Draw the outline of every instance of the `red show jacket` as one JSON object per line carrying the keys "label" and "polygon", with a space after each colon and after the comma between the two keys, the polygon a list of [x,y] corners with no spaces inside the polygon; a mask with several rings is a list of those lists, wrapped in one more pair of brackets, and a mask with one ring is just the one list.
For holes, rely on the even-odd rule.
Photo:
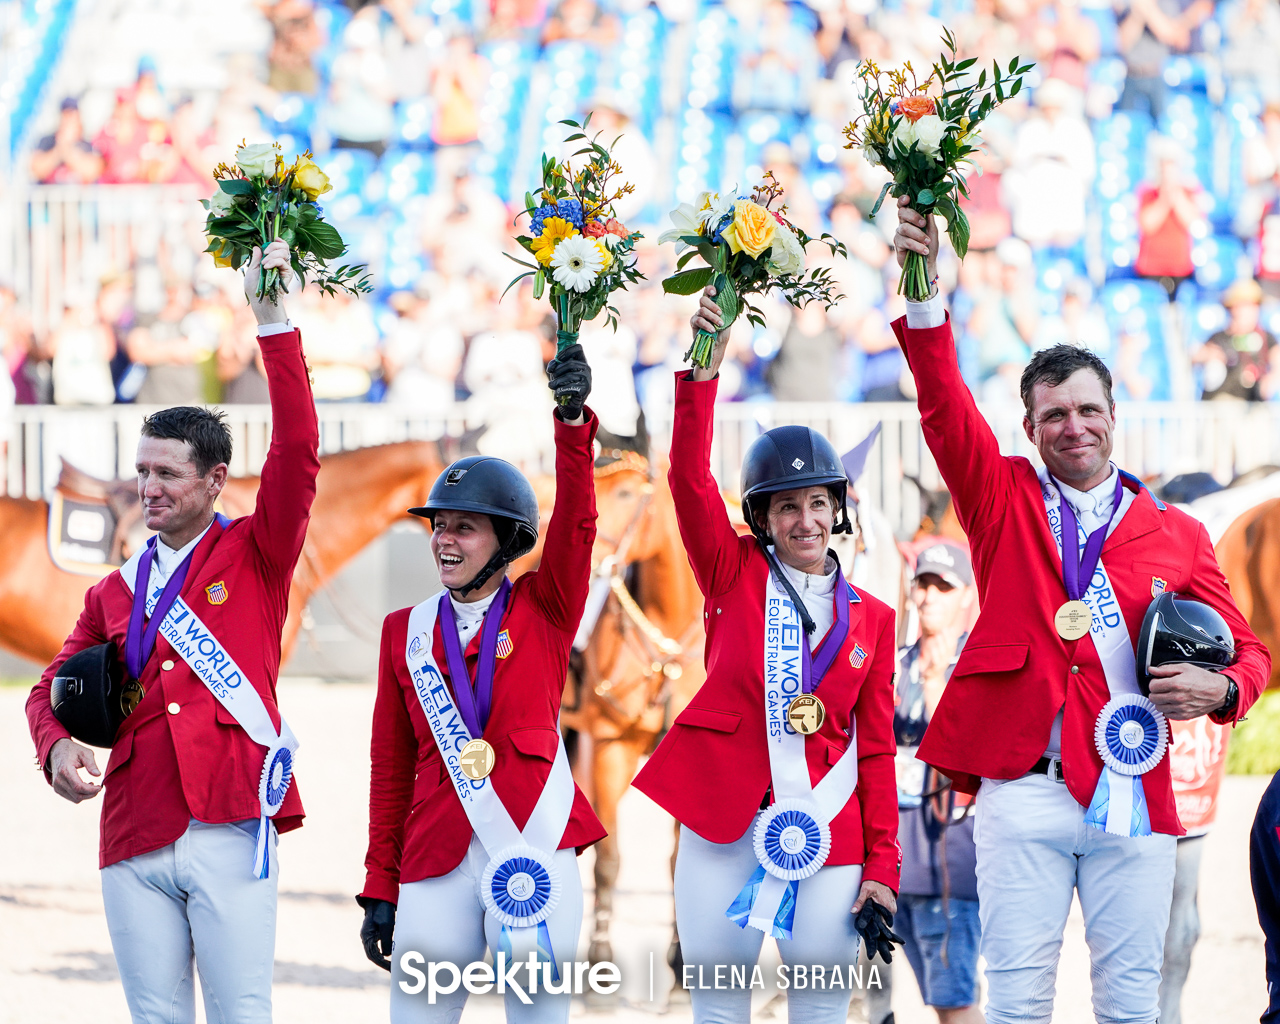
{"label": "red show jacket", "polygon": [[[592,446],[598,422],[589,409],[585,425],[569,426],[555,418],[557,499],[547,532],[540,568],[516,579],[500,624],[510,638],[511,654],[495,661],[491,714],[482,734],[496,752],[491,778],[516,826],[523,829],[548,778],[560,738],[558,722],[570,651],[587,596],[596,523]],[[474,832],[449,778],[439,749],[418,700],[406,662],[407,628],[411,607],[391,613],[384,621],[372,734],[369,840],[363,896],[397,903],[400,884],[445,875],[463,862]],[[574,805],[558,848],[585,848],[607,835],[583,793],[575,786]],[[433,655],[443,675],[453,689],[438,621],[433,636]],[[478,660],[481,630],[470,641],[464,655],[473,678]]]}
{"label": "red show jacket", "polygon": [[[319,468],[317,419],[297,330],[258,338],[267,373],[273,418],[271,444],[263,467],[254,513],[223,526],[216,520],[196,548],[180,595],[224,646],[261,694],[275,727],[279,728],[276,687],[292,572],[303,546]],[[176,842],[193,818],[211,824],[259,818],[258,786],[266,750],[252,740],[162,636],[140,677],[146,695],[120,728],[103,777],[100,867]],[[87,590],[83,612],[56,659],[33,688],[25,707],[40,763],[46,765],[53,744],[69,735],[53,716],[49,687],[61,664],[75,652],[113,640],[123,658],[133,595],[116,570]],[[301,826],[304,813],[295,780],[274,823],[281,833]],[[206,589],[222,584],[213,594],[224,603],[213,604]]]}
{"label": "red show jacket", "polygon": [[[1044,753],[1057,712],[1065,707],[1061,743],[1066,784],[1080,805],[1090,804],[1103,767],[1093,738],[1097,716],[1111,696],[1092,638],[1064,641],[1053,626],[1055,612],[1067,600],[1059,552],[1050,529],[1036,469],[1026,458],[1001,456],[996,438],[960,376],[950,322],[936,328],[910,330],[903,317],[892,324],[915,377],[924,433],[969,539],[982,611],[923,738],[918,757],[952,778],[958,790],[975,793],[982,778],[1008,779],[1023,776]],[[1238,720],[1258,697],[1270,675],[1270,657],[1236,608],[1203,525],[1179,510],[1158,505],[1149,492],[1126,477],[1124,485],[1139,493],[1104,545],[1101,555],[1134,644],[1159,579],[1169,591],[1208,603],[1224,617],[1235,639],[1238,661],[1226,672],[1239,686]],[[1167,756],[1142,778],[1153,832],[1178,835],[1184,832],[1177,816]]]}
{"label": "red show jacket", "polygon": [[[733,843],[745,833],[771,784],[764,697],[764,604],[769,565],[754,538],[736,534],[709,468],[717,381],[695,382],[684,372],[677,377],[669,478],[681,534],[705,602],[707,680],[636,778],[634,785],[704,839],[717,843]],[[856,725],[858,780],[855,794],[831,824],[832,845],[826,864],[864,864],[863,877],[897,890],[900,864],[892,718],[896,648],[893,610],[873,597],[858,590],[859,600],[849,602],[849,634],[817,691],[827,711],[823,727],[804,741],[811,782],[816,785],[847,749],[851,715]]]}

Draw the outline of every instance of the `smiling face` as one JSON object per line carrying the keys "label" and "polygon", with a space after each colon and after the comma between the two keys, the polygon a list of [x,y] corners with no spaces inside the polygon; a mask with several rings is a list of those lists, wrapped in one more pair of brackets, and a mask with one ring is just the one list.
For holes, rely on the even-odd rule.
{"label": "smiling face", "polygon": [[823,485],[772,493],[764,527],[774,543],[776,554],[781,561],[805,572],[820,574],[824,572],[827,550],[836,514],[836,506],[829,488]]}
{"label": "smiling face", "polygon": [[214,504],[226,480],[228,466],[221,462],[205,474],[199,473],[190,444],[184,440],[144,437],[139,440],[136,459],[139,495],[142,503],[144,521],[147,529],[157,532],[168,546],[175,549],[181,548],[209,524],[214,516]]}
{"label": "smiling face", "polygon": [[1082,367],[1056,387],[1040,381],[1032,389],[1032,415],[1024,417],[1024,431],[1036,447],[1048,470],[1056,479],[1080,490],[1087,490],[1107,479],[1113,446],[1114,404],[1108,402],[1102,382],[1095,371]]}
{"label": "smiling face", "polygon": [[[452,510],[442,510],[434,513],[431,550],[443,586],[451,590],[462,588],[474,579],[499,549],[500,544],[491,519],[486,514]],[[487,585],[467,595],[470,600],[481,597],[490,589]],[[489,582],[500,586],[501,573],[496,573]]]}

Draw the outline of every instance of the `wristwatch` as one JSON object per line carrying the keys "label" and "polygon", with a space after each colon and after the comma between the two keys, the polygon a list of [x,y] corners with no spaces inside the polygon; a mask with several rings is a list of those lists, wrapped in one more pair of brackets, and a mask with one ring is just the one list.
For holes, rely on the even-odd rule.
{"label": "wristwatch", "polygon": [[1230,717],[1235,715],[1238,706],[1239,692],[1236,682],[1228,677],[1228,684],[1226,696],[1223,703],[1213,714],[1223,717]]}

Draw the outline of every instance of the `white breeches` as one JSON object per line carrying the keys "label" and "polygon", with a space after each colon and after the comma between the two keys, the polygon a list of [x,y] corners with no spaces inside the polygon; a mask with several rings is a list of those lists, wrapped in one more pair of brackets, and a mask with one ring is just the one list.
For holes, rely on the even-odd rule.
{"label": "white breeches", "polygon": [[985,1018],[989,1024],[1047,1022],[1051,1020],[1060,948],[1074,890],[1079,895],[1091,958],[1094,1014],[1100,1024],[1156,1024],[1165,934],[1168,928],[1176,855],[1176,837],[1169,835],[1134,837],[1110,835],[1084,824],[1085,810],[1063,784],[1035,774],[1007,782],[982,781],[976,807],[975,834],[982,948],[990,994]]}
{"label": "white breeches", "polygon": [[232,824],[209,825],[192,820],[186,832],[172,845],[110,865],[101,871],[104,906],[115,957],[134,1024],[195,1024],[194,971],[199,973],[207,1020],[212,1024],[270,1024],[278,875],[274,833],[269,879],[258,879],[251,873],[256,836]]}
{"label": "white breeches", "polygon": [[[490,859],[481,843],[473,836],[467,855],[459,866],[446,875],[401,885],[396,915],[390,1007],[391,1024],[458,1024],[469,993],[460,985],[452,994],[437,994],[435,1004],[429,1003],[426,989],[409,995],[400,986],[401,981],[413,987],[417,980],[401,970],[400,956],[411,950],[420,954],[424,962],[415,966],[425,975],[430,961],[454,963],[459,969],[484,959],[486,945],[496,960],[502,924],[486,914],[480,896],[480,881]],[[546,921],[556,964],[576,961],[583,914],[583,894],[575,851],[571,848],[555,852],[553,864],[560,877],[561,891],[558,904]],[[507,991],[504,997],[507,1019],[514,1024],[563,1024],[569,1017],[571,995],[538,992],[530,997],[533,1005],[525,1005],[515,993]],[[517,977],[523,987],[527,986],[527,972],[522,970]],[[527,959],[528,951],[515,950],[515,959]]]}
{"label": "white breeches", "polygon": [[[716,844],[703,839],[687,827],[681,826],[674,881],[677,925],[682,955],[693,982],[690,990],[695,1024],[746,1024],[750,1017],[750,988],[706,988],[697,986],[699,965],[709,986],[716,965],[740,968],[748,979],[760,953],[765,933],[752,927],[741,928],[726,916],[726,911],[759,864],[751,847],[755,820],[741,838],[731,844]],[[853,925],[851,909],[860,889],[862,865],[827,866],[799,884],[792,940],[777,940],[782,960],[789,968],[823,966],[828,978],[837,965],[843,973],[857,963],[860,938]],[[787,991],[789,1024],[842,1024],[847,1015],[852,990],[847,985],[836,988],[792,988]]]}

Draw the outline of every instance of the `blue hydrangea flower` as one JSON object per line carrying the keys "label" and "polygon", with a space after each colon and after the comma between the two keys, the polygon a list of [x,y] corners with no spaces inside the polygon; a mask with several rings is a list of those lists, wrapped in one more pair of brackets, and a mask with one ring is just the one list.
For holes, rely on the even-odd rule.
{"label": "blue hydrangea flower", "polygon": [[546,204],[533,211],[531,215],[531,229],[533,237],[539,237],[542,233],[544,220],[548,217],[557,216],[561,215],[555,205]]}
{"label": "blue hydrangea flower", "polygon": [[731,211],[722,217],[712,234],[712,242],[718,244],[723,241],[723,230],[731,224],[734,218],[734,211]]}
{"label": "blue hydrangea flower", "polygon": [[576,199],[562,199],[557,203],[558,215],[573,224],[575,228],[581,231],[584,225],[584,214],[582,203]]}

